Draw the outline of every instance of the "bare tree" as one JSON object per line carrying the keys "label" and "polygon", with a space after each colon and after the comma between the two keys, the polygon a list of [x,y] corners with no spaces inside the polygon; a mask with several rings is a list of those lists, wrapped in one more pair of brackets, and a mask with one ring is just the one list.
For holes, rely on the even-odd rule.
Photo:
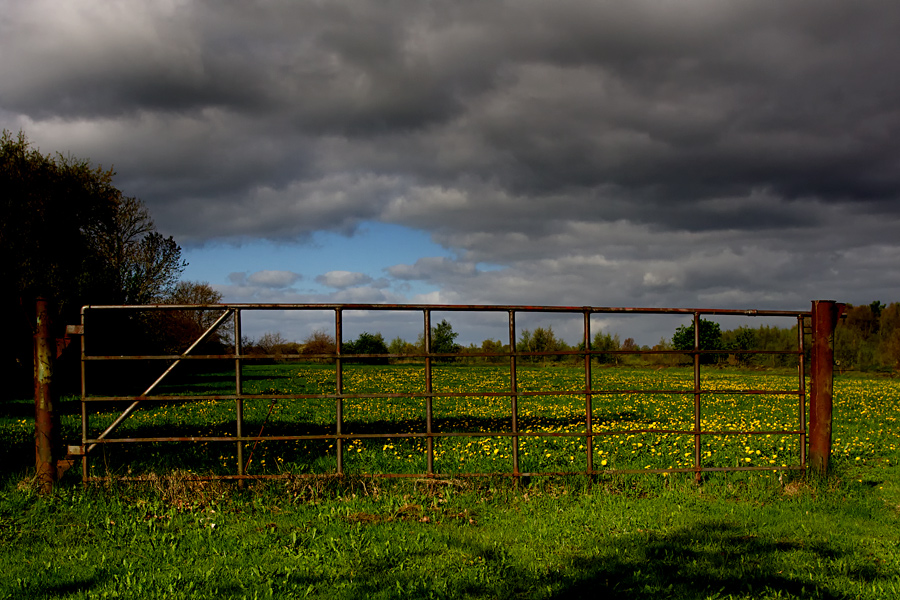
{"label": "bare tree", "polygon": [[[215,307],[222,302],[222,295],[211,287],[207,282],[179,281],[165,299],[166,303],[177,305],[199,305],[207,308],[189,309],[167,312],[168,318],[167,327],[172,330],[173,336],[179,341],[179,346],[186,347],[201,335],[222,315],[223,311],[222,307]],[[209,343],[227,346],[233,343],[233,319],[229,318],[221,324],[211,335],[208,339]]]}
{"label": "bare tree", "polygon": [[290,343],[278,332],[265,332],[259,339],[255,345],[261,350],[263,354],[281,354]]}
{"label": "bare tree", "polygon": [[303,355],[333,355],[336,351],[336,344],[333,336],[324,331],[316,330],[307,337],[303,344],[302,351]]}
{"label": "bare tree", "polygon": [[160,300],[172,293],[180,275],[186,266],[181,256],[181,249],[171,236],[167,238],[156,231],[154,223],[144,202],[136,198],[119,196],[115,200],[116,208],[111,217],[91,224],[85,231],[107,269],[111,287],[117,294],[116,301],[125,304],[142,304]]}

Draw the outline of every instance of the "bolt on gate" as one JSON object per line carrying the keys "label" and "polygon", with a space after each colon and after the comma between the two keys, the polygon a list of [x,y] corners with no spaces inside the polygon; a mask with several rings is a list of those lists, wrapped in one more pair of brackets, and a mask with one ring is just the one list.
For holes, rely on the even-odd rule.
{"label": "bolt on gate", "polygon": [[[81,444],[68,447],[70,461],[81,457],[83,482],[108,479],[111,473],[94,474],[90,459],[112,447],[190,442],[202,444],[206,453],[214,453],[213,447],[232,447],[230,473],[196,473],[197,478],[238,479],[356,474],[386,477],[457,477],[690,472],[699,480],[705,471],[805,470],[809,447],[813,467],[826,471],[831,442],[832,347],[834,326],[842,306],[832,301],[813,301],[812,311],[471,305],[310,304],[267,304],[84,306],[81,315]],[[458,356],[432,351],[433,314],[460,313],[506,313],[509,345],[496,351],[468,353],[465,358],[498,362],[493,371],[496,380],[486,386],[455,387],[434,382],[455,367],[442,362]],[[333,314],[334,350],[323,354],[248,354],[242,346],[242,317],[250,311],[322,311]],[[138,314],[171,312],[204,316],[202,333],[180,354],[143,355],[136,351],[111,353],[106,346],[91,342],[94,319],[107,314],[124,323]],[[691,316],[695,346],[689,350],[592,349],[591,316],[605,314]],[[349,354],[342,339],[346,314],[363,311],[367,314],[384,311],[422,314],[422,348],[414,354]],[[699,343],[702,316],[781,317],[796,321],[796,347],[777,350],[704,350]],[[723,387],[702,376],[703,356],[722,353],[784,355],[797,366],[796,388],[784,389],[753,388],[738,379]],[[609,384],[614,369],[601,370],[595,362],[600,355],[683,355],[693,367],[690,379],[674,382],[660,375],[649,388]],[[749,435],[794,439],[796,461],[791,464],[720,464],[703,453],[704,440],[746,439]],[[569,315],[582,323],[582,346],[575,349],[530,352],[518,349],[517,314]],[[793,422],[774,427],[722,427],[704,416],[713,398],[774,398]],[[148,409],[159,416],[169,407],[229,405],[230,424],[221,421],[209,430],[186,434],[176,415],[164,435],[157,426],[146,436],[138,426],[120,437],[113,435],[130,419]],[[249,473],[254,453],[260,443],[319,444],[318,459],[326,471]],[[682,464],[635,465],[633,461],[609,465],[607,448],[628,439],[646,440],[651,436],[686,440]],[[312,360],[321,363],[312,374],[327,379],[324,389],[299,380],[300,390],[259,389],[257,382],[247,388],[254,367],[277,360],[296,369]],[[417,468],[383,468],[375,472],[356,471],[347,465],[366,444],[377,440],[386,449],[404,441],[417,443]],[[364,389],[357,361],[368,359],[419,361],[403,370],[404,378],[414,382],[410,389]],[[504,468],[468,472],[455,462],[465,439],[470,447],[491,439],[503,447]],[[611,418],[629,414],[621,408],[649,397],[684,407],[686,417],[674,425],[646,419]],[[529,363],[550,356],[564,357],[577,364],[578,380],[561,385],[552,377],[538,386],[522,374],[536,372]],[[205,393],[177,391],[166,383],[193,362],[216,365],[215,389]],[[563,450],[575,469],[548,468],[535,458],[535,449],[550,440],[573,443]],[[155,367],[158,376],[138,393],[111,393],[111,383],[130,382],[134,364]],[[534,419],[534,410],[521,405],[549,400],[543,408],[559,403],[568,406],[564,425],[546,426],[550,419]],[[363,423],[365,412],[378,403],[390,404],[399,414],[416,415],[394,422]],[[493,414],[477,427],[447,411],[459,406],[491,405]],[[293,431],[290,417],[278,427],[269,419],[278,403],[306,415],[306,423]],[[226,354],[202,354],[203,343],[222,329],[234,338]],[[807,429],[806,334],[811,334],[810,425]],[[248,422],[246,412],[250,406],[255,417]],[[88,393],[96,382],[100,391]],[[173,419],[164,415],[156,423]]]}

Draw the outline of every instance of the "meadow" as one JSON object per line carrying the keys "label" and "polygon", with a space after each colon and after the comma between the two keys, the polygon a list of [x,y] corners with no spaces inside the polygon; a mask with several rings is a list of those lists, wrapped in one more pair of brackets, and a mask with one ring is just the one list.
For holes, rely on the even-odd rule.
{"label": "meadow", "polygon": [[[706,474],[698,486],[689,473],[657,473],[652,470],[691,466],[694,437],[663,432],[692,427],[692,395],[641,393],[594,396],[594,468],[647,470],[642,474],[579,475],[586,465],[584,396],[565,392],[583,387],[583,370],[560,367],[519,369],[519,391],[555,389],[558,393],[519,398],[519,430],[566,434],[520,440],[521,470],[563,472],[561,477],[529,477],[518,483],[507,477],[459,478],[453,474],[504,472],[511,470],[511,438],[475,434],[509,430],[509,396],[480,396],[481,392],[510,386],[504,368],[447,365],[435,368],[434,431],[472,434],[435,439],[435,471],[450,476],[442,480],[370,478],[363,473],[421,473],[426,469],[424,438],[369,438],[345,443],[345,478],[335,479],[334,439],[267,441],[244,448],[250,474],[281,474],[285,479],[252,481],[242,488],[231,482],[190,480],[195,475],[235,473],[236,442],[107,444],[92,462],[95,474],[140,475],[144,482],[81,485],[77,473],[67,474],[52,496],[37,496],[30,484],[28,467],[33,460],[33,427],[28,400],[0,403],[3,479],[0,494],[0,598],[207,597],[452,598],[900,598],[900,471],[896,468],[900,383],[890,377],[836,375],[833,469],[824,480],[798,471],[764,470]],[[253,435],[316,435],[333,432],[335,402],[317,395],[334,392],[334,371],[320,365],[259,365],[245,371],[245,393],[264,395],[303,394],[306,398],[245,401],[245,432]],[[344,392],[367,396],[344,401],[345,432],[424,432],[424,400],[384,396],[392,390],[424,390],[422,367],[373,367],[358,365],[344,372]],[[184,435],[234,435],[234,401],[212,398],[233,389],[233,374],[196,372],[159,393],[209,395],[208,399],[142,407],[115,436]],[[704,396],[703,429],[789,430],[798,426],[797,397],[724,394]],[[705,436],[702,457],[704,466],[778,467],[799,461],[797,435]],[[593,387],[600,390],[691,390],[690,369],[595,369]],[[704,389],[795,389],[794,373],[708,369],[704,371]],[[62,424],[68,442],[80,438],[80,406],[69,398]],[[114,418],[114,411],[95,410],[90,422],[93,435]],[[616,433],[629,429],[662,430],[656,433]]]}
{"label": "meadow", "polygon": [[[593,466],[598,470],[672,470],[692,468],[694,451],[693,420],[693,373],[690,368],[638,369],[594,368],[592,375]],[[344,470],[349,473],[426,473],[426,398],[395,395],[425,392],[425,368],[416,365],[380,366],[350,365],[343,372],[344,393],[356,396],[343,400],[343,434],[373,436],[344,440]],[[509,372],[505,367],[452,365],[433,368],[432,431],[448,436],[434,439],[434,472],[442,474],[511,473],[513,449],[511,407]],[[586,412],[583,369],[567,367],[517,369],[519,433],[541,433],[540,437],[519,437],[520,472],[578,473],[587,469]],[[335,393],[335,372],[329,365],[246,365],[243,370],[244,394],[260,396],[243,402],[244,435],[285,436],[321,436],[335,433],[336,401],[322,396]],[[800,427],[797,393],[774,395],[740,394],[749,390],[789,392],[799,387],[795,375],[706,369],[701,376],[702,389],[720,391],[703,395],[701,426],[704,431],[797,431]],[[234,392],[234,374],[197,372],[159,389],[162,395],[193,393],[194,402],[146,405],[124,423],[113,437],[208,436],[226,439],[235,433],[235,401],[216,397]],[[107,444],[102,461],[93,461],[95,475],[143,472],[161,466],[183,468],[199,474],[233,475],[236,471],[236,442],[218,441],[184,445],[177,451],[177,465],[164,460],[172,444],[126,448]],[[765,435],[714,435],[702,437],[701,458],[705,467],[779,468],[800,465],[799,435],[770,433]],[[332,474],[336,468],[335,440],[264,441],[245,445],[244,456],[253,455],[248,474]],[[88,437],[93,437],[114,420],[115,411],[92,413]]]}

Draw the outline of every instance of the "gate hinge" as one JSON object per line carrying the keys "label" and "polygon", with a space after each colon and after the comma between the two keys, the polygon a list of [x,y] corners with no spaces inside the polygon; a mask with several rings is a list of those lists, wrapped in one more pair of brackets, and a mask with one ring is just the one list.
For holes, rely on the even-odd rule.
{"label": "gate hinge", "polygon": [[67,448],[67,454],[70,456],[82,456],[85,454],[84,447],[79,445],[68,445]]}

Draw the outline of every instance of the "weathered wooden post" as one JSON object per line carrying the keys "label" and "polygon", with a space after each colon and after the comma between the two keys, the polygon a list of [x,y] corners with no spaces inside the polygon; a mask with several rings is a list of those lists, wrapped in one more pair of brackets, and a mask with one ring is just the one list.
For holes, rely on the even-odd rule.
{"label": "weathered wooden post", "polygon": [[42,493],[50,493],[57,478],[57,461],[60,456],[60,443],[59,418],[55,411],[55,400],[53,386],[53,368],[57,347],[56,340],[52,337],[50,319],[47,300],[39,297],[36,301],[36,325],[34,339],[34,382],[35,416],[36,480]]}
{"label": "weathered wooden post", "polygon": [[833,370],[834,362],[834,331],[840,314],[845,306],[832,301],[812,301],[812,334],[810,398],[809,445],[809,463],[812,469],[823,475],[828,471],[832,440]]}

